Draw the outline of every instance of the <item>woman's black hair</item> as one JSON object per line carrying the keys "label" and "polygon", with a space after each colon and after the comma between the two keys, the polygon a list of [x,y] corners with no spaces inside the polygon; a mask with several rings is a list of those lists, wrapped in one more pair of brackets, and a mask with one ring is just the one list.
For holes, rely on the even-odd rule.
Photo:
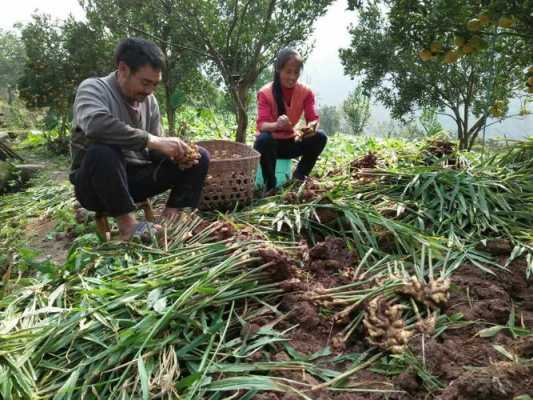
{"label": "woman's black hair", "polygon": [[300,65],[300,70],[303,69],[303,60],[298,52],[291,48],[283,48],[278,52],[275,63],[274,68],[273,93],[274,98],[277,105],[278,115],[286,114],[286,111],[283,99],[282,88],[280,76],[280,71],[290,59],[295,58],[299,61]]}

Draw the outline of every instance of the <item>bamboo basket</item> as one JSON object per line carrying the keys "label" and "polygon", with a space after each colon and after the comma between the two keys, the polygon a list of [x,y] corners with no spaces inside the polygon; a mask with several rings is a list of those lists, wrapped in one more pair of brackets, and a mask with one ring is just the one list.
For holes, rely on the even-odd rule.
{"label": "bamboo basket", "polygon": [[254,192],[256,173],[259,164],[260,154],[249,146],[240,143],[224,140],[199,141],[196,144],[206,149],[211,155],[208,172],[199,207],[202,210],[228,210],[238,205],[244,205],[248,204],[252,201]]}

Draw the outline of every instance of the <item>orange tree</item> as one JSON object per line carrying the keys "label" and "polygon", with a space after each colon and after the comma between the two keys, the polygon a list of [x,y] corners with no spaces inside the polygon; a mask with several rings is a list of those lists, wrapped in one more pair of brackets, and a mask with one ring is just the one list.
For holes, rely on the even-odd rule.
{"label": "orange tree", "polygon": [[45,129],[56,129],[59,134],[59,141],[65,145],[62,149],[66,149],[66,139],[71,117],[71,108],[77,86],[86,77],[98,75],[108,70],[111,60],[112,48],[103,31],[97,31],[83,23],[70,19],[62,23],[52,20],[50,16],[44,15],[34,15],[33,20],[22,28],[21,37],[25,47],[26,57],[22,74],[18,82],[18,88],[22,99],[30,109],[41,109],[46,110]]}
{"label": "orange tree", "polygon": [[312,33],[316,19],[325,13],[332,0],[262,0],[258,1],[218,0],[169,0],[147,1],[80,0],[90,22],[103,21],[108,29],[116,35],[136,34],[155,41],[162,49],[167,58],[167,69],[163,77],[165,101],[170,131],[174,130],[174,106],[185,98],[189,99],[195,90],[205,91],[207,79],[212,82],[210,89],[224,87],[237,123],[236,141],[246,141],[250,95],[263,71],[271,64],[278,50],[285,46],[293,46],[302,49],[304,53],[308,47],[306,42]]}
{"label": "orange tree", "polygon": [[[210,62],[205,66],[223,83],[230,98],[237,122],[236,142],[245,142],[248,125],[248,108],[252,91],[258,78],[265,69],[272,64],[273,60],[280,48],[287,46],[299,48],[304,54],[309,48],[307,41],[313,32],[316,19],[326,12],[332,0],[267,0],[253,1],[221,0],[184,0],[179,2],[177,9],[179,22],[187,24],[189,31],[188,41],[191,46],[204,53]],[[176,3],[177,0],[165,0]]]}
{"label": "orange tree", "polygon": [[201,64],[205,58],[200,52],[190,48],[186,43],[191,32],[188,24],[178,18],[178,8],[184,6],[180,2],[168,0],[139,2],[133,1],[99,0],[81,0],[80,3],[86,12],[86,18],[91,26],[103,25],[112,35],[116,42],[127,36],[140,36],[154,41],[163,51],[166,67],[163,71],[162,81],[157,95],[163,99],[160,103],[161,110],[167,117],[169,133],[176,134],[177,112],[180,106],[196,97],[203,92],[212,90],[211,85],[201,72]]}
{"label": "orange tree", "polygon": [[524,93],[524,69],[529,63],[531,44],[527,31],[531,29],[529,12],[523,19],[514,18],[514,14],[525,14],[527,1],[516,4],[513,10],[495,7],[497,2],[446,0],[408,1],[402,0],[378,1],[350,2],[350,7],[359,10],[359,24],[350,28],[352,42],[350,48],[342,49],[340,53],[346,72],[353,76],[362,74],[365,90],[370,91],[389,108],[394,116],[399,118],[423,107],[435,107],[443,114],[453,119],[457,127],[457,135],[462,149],[471,149],[480,133],[491,118],[501,119],[505,117],[510,99]]}
{"label": "orange tree", "polygon": [[6,31],[0,30],[0,94],[7,94],[8,103],[11,104],[15,96],[14,90],[16,86],[16,83],[22,72],[22,66],[24,62],[24,47],[19,37],[15,32]]}

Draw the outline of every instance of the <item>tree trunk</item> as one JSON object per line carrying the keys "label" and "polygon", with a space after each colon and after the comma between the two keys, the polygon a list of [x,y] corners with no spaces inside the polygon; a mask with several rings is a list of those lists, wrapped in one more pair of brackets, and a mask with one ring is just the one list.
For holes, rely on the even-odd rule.
{"label": "tree trunk", "polygon": [[[459,150],[464,151],[470,151],[476,138],[480,128],[481,128],[483,123],[482,119],[480,119],[473,125],[469,127],[469,119],[467,115],[461,116],[459,110],[453,110],[456,116],[457,132],[457,136],[459,140]],[[469,108],[465,107],[465,112]]]}
{"label": "tree trunk", "polygon": [[463,127],[461,122],[457,122],[458,128],[459,148],[459,150],[465,150],[468,148],[469,140],[468,135],[468,131]]}
{"label": "tree trunk", "polygon": [[168,122],[168,131],[169,136],[174,136],[176,131],[175,128],[175,122],[176,112],[172,104],[172,90],[170,82],[170,78],[168,77],[167,73],[164,73],[163,78],[164,82],[166,111]]}
{"label": "tree trunk", "polygon": [[169,99],[167,102],[167,111],[166,109],[168,123],[168,127],[169,133],[168,131],[169,136],[174,136],[176,133],[175,122],[176,116],[176,112],[174,108],[172,107],[171,102]]}
{"label": "tree trunk", "polygon": [[457,122],[458,130],[459,146],[459,150],[471,151],[473,146],[474,145],[479,134],[483,127],[486,122],[486,117],[481,117],[475,124],[469,127],[465,121],[460,120]]}
{"label": "tree trunk", "polygon": [[246,143],[246,136],[248,125],[248,120],[247,107],[248,101],[247,97],[248,91],[248,86],[241,83],[233,92],[233,96],[232,96],[235,108],[237,123],[236,141],[240,143]]}
{"label": "tree trunk", "polygon": [[12,105],[12,104],[14,100],[13,89],[11,85],[8,85],[7,89],[8,91],[8,105]]}
{"label": "tree trunk", "polygon": [[476,121],[476,123],[470,128],[469,133],[469,141],[467,149],[469,151],[471,151],[473,146],[474,145],[479,134],[482,130],[486,124],[487,120],[487,116],[484,115]]}
{"label": "tree trunk", "polygon": [[12,175],[12,170],[10,166],[11,165],[6,162],[2,161],[0,161],[0,193],[2,193],[7,186],[7,184]]}
{"label": "tree trunk", "polygon": [[236,141],[240,143],[245,143],[246,141],[246,133],[248,125],[248,119],[247,112],[246,110],[239,107],[237,111],[237,124]]}
{"label": "tree trunk", "polygon": [[[164,55],[165,67],[162,72],[162,78],[165,95],[165,102],[168,126],[168,135],[173,137],[176,133],[175,122],[176,111],[172,104],[173,87],[172,86],[170,71],[172,71],[172,62],[169,58],[168,45],[167,46],[169,35],[169,28],[166,24],[163,29],[162,38],[159,45]],[[167,15],[170,15],[171,11],[169,3],[165,3]]]}
{"label": "tree trunk", "polygon": [[457,137],[459,141],[459,150],[464,150],[467,148],[468,142],[467,136],[468,134],[468,130],[466,126],[464,125],[464,121],[461,117],[460,111],[458,107],[456,108],[451,108],[455,116],[454,120],[455,120],[457,127]]}

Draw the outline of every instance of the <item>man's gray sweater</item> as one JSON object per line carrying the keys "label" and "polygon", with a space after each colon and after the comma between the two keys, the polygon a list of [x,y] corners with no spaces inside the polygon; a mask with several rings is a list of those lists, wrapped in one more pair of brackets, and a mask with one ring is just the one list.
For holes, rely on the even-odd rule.
{"label": "man's gray sweater", "polygon": [[125,99],[120,90],[115,71],[107,76],[102,78],[89,78],[82,82],[77,90],[73,108],[73,125],[71,143],[72,171],[77,170],[80,166],[89,144],[95,143],[113,145],[120,147],[127,163],[132,164],[150,164],[146,147],[149,134],[160,135],[160,114],[158,104],[154,95],[147,96],[145,100],[140,104],[140,121],[134,121]]}

